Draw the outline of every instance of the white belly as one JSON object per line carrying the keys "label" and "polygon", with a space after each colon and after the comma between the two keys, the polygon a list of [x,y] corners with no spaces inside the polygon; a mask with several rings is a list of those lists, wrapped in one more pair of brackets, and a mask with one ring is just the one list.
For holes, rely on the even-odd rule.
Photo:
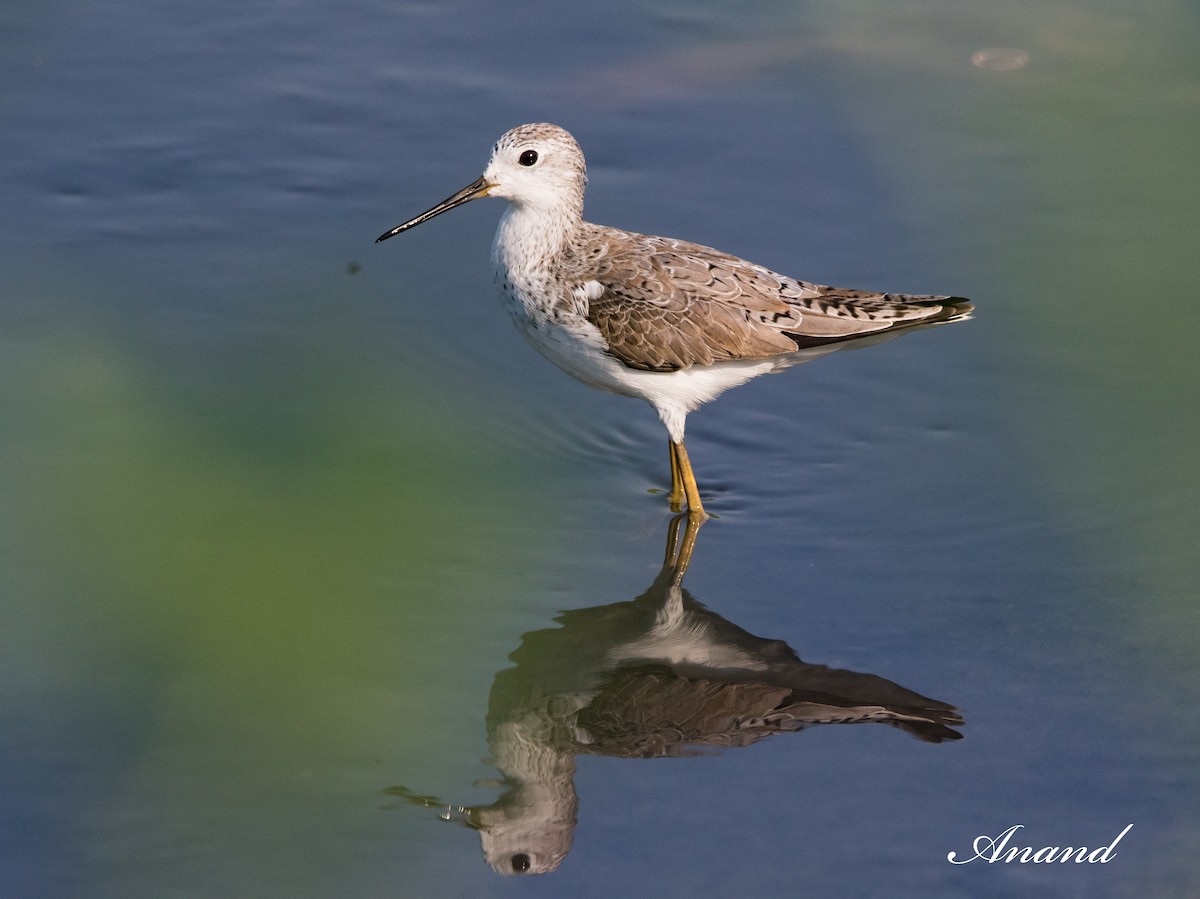
{"label": "white belly", "polygon": [[728,389],[782,366],[786,357],[720,363],[708,366],[695,366],[671,372],[654,372],[630,368],[611,355],[599,330],[581,316],[561,314],[553,317],[531,312],[529,305],[507,291],[502,291],[506,305],[519,330],[538,351],[564,371],[590,386],[621,395],[643,399],[655,407],[674,440],[683,441],[683,419],[687,413],[712,400]]}

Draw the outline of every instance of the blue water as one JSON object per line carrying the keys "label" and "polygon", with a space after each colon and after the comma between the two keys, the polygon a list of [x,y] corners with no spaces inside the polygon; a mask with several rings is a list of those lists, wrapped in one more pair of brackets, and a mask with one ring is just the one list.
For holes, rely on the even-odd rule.
{"label": "blue water", "polygon": [[[160,6],[114,1],[19,4],[0,17],[0,675],[0,892],[7,896],[486,896],[490,895],[1179,896],[1197,892],[1197,605],[1196,327],[1187,313],[1196,235],[1198,24],[1188,5],[1045,4],[592,5],[217,3]],[[567,855],[540,877],[501,877],[485,862],[481,810],[505,808],[519,784],[503,728],[535,709],[561,710],[608,676],[594,658],[659,572],[670,523],[665,435],[648,406],[584,389],[536,355],[508,324],[492,287],[487,251],[502,203],[478,202],[377,247],[373,237],[475,179],[501,131],[537,119],[569,127],[588,153],[590,220],[707,243],[819,283],[972,296],[977,317],[754,381],[690,417],[687,441],[710,512],[682,586],[730,641],[884,681],[962,711],[961,739],[932,743],[880,723],[814,725],[722,751],[632,759],[557,731],[539,743],[572,769],[560,786],[578,802]],[[1021,846],[1103,846],[1132,824],[1106,864],[948,863],[1016,824]],[[973,66],[972,54],[989,47],[1023,49],[1029,61],[1011,72]]]}

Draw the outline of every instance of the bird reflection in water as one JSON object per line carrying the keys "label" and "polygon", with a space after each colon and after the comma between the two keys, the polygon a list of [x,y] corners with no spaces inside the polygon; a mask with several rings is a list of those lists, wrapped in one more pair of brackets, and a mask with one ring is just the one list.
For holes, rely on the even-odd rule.
{"label": "bird reflection in water", "polygon": [[547,873],[556,869],[571,849],[579,802],[574,785],[576,756],[586,754],[631,758],[677,757],[750,745],[770,735],[826,724],[883,723],[931,743],[959,739],[963,718],[954,706],[923,696],[881,677],[802,662],[785,642],[756,637],[698,603],[681,585],[701,523],[681,514],[669,526],[665,564],[652,585],[635,600],[566,612],[556,619],[561,626],[529,633],[510,658],[516,665],[497,674],[489,699],[487,729],[493,764],[504,774],[505,793],[487,806],[452,806],[397,786],[387,793],[441,811],[441,817],[477,830],[487,862],[501,874]]}

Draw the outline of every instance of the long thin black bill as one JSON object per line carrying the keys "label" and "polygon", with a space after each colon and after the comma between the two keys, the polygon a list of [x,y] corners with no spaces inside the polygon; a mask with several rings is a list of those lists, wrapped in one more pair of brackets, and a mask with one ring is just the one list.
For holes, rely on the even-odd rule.
{"label": "long thin black bill", "polygon": [[377,243],[410,229],[444,212],[477,198],[485,196],[492,185],[482,177],[445,200],[414,218],[392,229],[378,237],[375,242]]}

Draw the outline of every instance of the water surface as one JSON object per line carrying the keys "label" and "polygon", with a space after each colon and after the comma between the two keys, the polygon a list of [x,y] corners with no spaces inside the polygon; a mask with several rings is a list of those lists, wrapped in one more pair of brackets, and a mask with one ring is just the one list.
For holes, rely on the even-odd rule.
{"label": "water surface", "polygon": [[[1186,895],[1197,891],[1197,506],[1196,328],[1186,311],[1195,271],[1200,37],[1192,6],[1117,3],[694,5],[601,3],[567,11],[552,5],[207,2],[171,7],[81,1],[15,5],[0,25],[0,652],[0,891],[15,896],[920,895]],[[465,809],[493,808],[509,789],[488,696],[523,675],[524,648],[643,594],[660,571],[668,524],[666,440],[648,407],[578,386],[525,346],[496,303],[486,256],[501,203],[477,203],[376,248],[372,238],[476,177],[503,129],[539,119],[569,127],[589,155],[591,220],[713,244],[800,277],[850,286],[970,295],[977,318],[755,381],[690,417],[689,446],[710,512],[683,587],[718,620],[820,666],[877,677],[963,711],[962,739],[931,743],[882,724],[808,726],[716,753],[643,759],[583,750],[573,756],[577,820],[557,871],[519,880],[486,865],[479,834],[403,797],[397,787]],[[948,864],[976,838],[1019,824],[1032,845],[1102,845],[1133,823],[1107,865]],[[1021,68],[979,67],[971,58],[992,47],[1025,52]]]}

